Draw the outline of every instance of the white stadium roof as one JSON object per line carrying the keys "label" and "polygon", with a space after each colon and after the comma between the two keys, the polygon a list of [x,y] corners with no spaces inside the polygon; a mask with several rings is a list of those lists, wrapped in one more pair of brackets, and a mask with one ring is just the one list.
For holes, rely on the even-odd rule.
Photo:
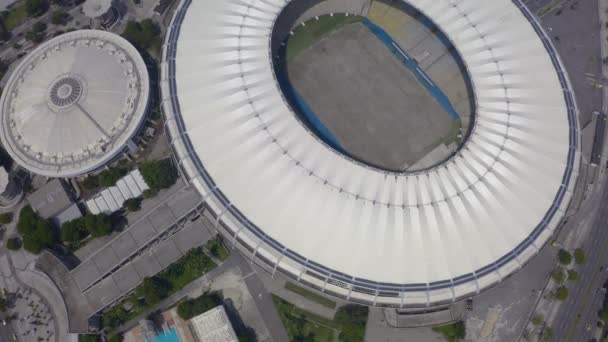
{"label": "white stadium roof", "polygon": [[9,79],[0,103],[2,129],[0,135],[4,146],[16,162],[33,173],[54,177],[72,177],[92,171],[102,166],[123,150],[126,143],[136,133],[143,122],[148,103],[149,81],[147,70],[142,58],[131,44],[119,36],[104,31],[82,30],[61,35],[42,44],[22,60]]}
{"label": "white stadium roof", "polygon": [[477,116],[469,139],[455,156],[435,168],[415,173],[393,173],[365,166],[329,148],[302,125],[286,102],[274,75],[269,47],[275,21],[289,0],[183,0],[175,13],[165,44],[162,77],[163,104],[173,148],[183,171],[202,194],[225,235],[229,235],[258,263],[273,272],[278,270],[306,284],[343,298],[372,305],[422,306],[446,303],[478,293],[504,279],[527,263],[549,239],[559,225],[571,199],[580,160],[576,108],[567,77],[549,39],[520,0],[411,0],[407,2],[433,21],[454,44],[467,67],[474,89]]}

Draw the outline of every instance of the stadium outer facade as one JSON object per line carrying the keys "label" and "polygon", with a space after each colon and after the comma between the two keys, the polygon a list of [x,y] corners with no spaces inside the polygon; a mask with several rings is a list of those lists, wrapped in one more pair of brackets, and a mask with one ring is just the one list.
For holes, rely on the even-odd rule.
{"label": "stadium outer facade", "polygon": [[[524,266],[550,238],[566,213],[577,177],[580,157],[576,107],[567,76],[550,40],[527,8],[518,0],[411,1],[406,2],[431,19],[453,43],[468,69],[475,94],[477,117],[468,140],[454,157],[431,169],[413,173],[392,173],[363,165],[332,150],[300,123],[284,99],[273,73],[271,48],[275,21],[289,1],[272,0],[180,1],[164,44],[162,72],[163,108],[174,154],[182,171],[203,197],[221,233],[256,263],[272,274],[278,271],[310,287],[353,302],[389,307],[423,307],[449,303],[475,294],[497,284]],[[325,13],[349,11],[339,7],[325,6]]]}

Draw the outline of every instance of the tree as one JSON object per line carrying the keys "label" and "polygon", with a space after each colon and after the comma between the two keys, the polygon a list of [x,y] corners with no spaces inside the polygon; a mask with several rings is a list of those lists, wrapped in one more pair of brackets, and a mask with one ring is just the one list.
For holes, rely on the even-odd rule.
{"label": "tree", "polygon": [[83,342],[97,342],[101,341],[98,335],[92,335],[88,334],[90,335],[81,335],[80,341]]}
{"label": "tree", "polygon": [[7,224],[11,222],[12,222],[13,214],[9,212],[10,213],[6,213],[0,214],[0,223],[3,224]]}
{"label": "tree", "polygon": [[581,248],[577,248],[574,252],[574,259],[576,264],[584,264],[585,262],[585,257],[584,250]]}
{"label": "tree", "polygon": [[137,290],[139,295],[143,296],[145,301],[148,305],[152,305],[157,303],[164,298],[165,298],[168,292],[168,287],[160,278],[156,277],[145,277],[141,287]]}
{"label": "tree", "polygon": [[146,19],[140,22],[129,21],[124,29],[122,36],[138,48],[141,49],[146,50],[159,43],[159,38],[161,31],[159,26],[155,22],[150,19]]}
{"label": "tree", "polygon": [[445,336],[448,341],[457,341],[465,338],[466,333],[465,326],[463,321],[458,321],[458,322],[448,325],[441,326],[437,327],[433,327],[432,330],[441,334]]}
{"label": "tree", "polygon": [[97,176],[93,175],[89,175],[82,181],[82,185],[85,189],[89,190],[93,190],[99,187],[99,180]]}
{"label": "tree", "polygon": [[551,273],[551,277],[557,284],[561,284],[565,281],[566,277],[566,275],[563,269],[564,268],[558,267]]}
{"label": "tree", "polygon": [[75,243],[81,240],[85,235],[87,231],[83,219],[74,219],[76,220],[69,221],[62,224],[61,229],[61,240],[64,242]]}
{"label": "tree", "polygon": [[600,311],[598,313],[599,318],[603,321],[606,322],[608,322],[608,306],[606,305],[604,305]]}
{"label": "tree", "polygon": [[87,231],[94,237],[99,237],[109,235],[112,231],[112,223],[109,217],[105,214],[91,215],[89,214],[84,217],[84,225]]}
{"label": "tree", "polygon": [[41,218],[34,212],[30,206],[26,206],[21,210],[17,227],[18,232],[23,236],[23,246],[26,250],[35,254],[40,253],[43,249],[52,246],[56,241],[56,237],[51,222]]}
{"label": "tree", "polygon": [[13,238],[9,238],[7,241],[6,245],[7,249],[15,251],[15,250],[19,250],[21,247],[21,241],[19,238],[15,237]]}
{"label": "tree", "polygon": [[555,299],[562,301],[568,298],[568,289],[562,285],[555,290],[555,295],[554,293]]}
{"label": "tree", "polygon": [[531,322],[533,325],[537,326],[541,325],[544,321],[543,316],[541,314],[537,314],[532,317]]}
{"label": "tree", "polygon": [[25,5],[26,12],[27,12],[29,16],[34,17],[38,17],[47,12],[47,11],[49,7],[49,3],[45,0],[26,0]]}
{"label": "tree", "polygon": [[120,167],[115,167],[102,171],[97,177],[100,185],[104,187],[110,187],[116,184],[119,179],[126,175],[128,171],[124,168]]}
{"label": "tree", "polygon": [[121,342],[123,340],[121,335],[120,334],[116,334],[109,338],[108,342]]}
{"label": "tree", "polygon": [[158,161],[152,161],[141,163],[140,170],[145,181],[151,188],[157,190],[170,187],[177,181],[178,174],[170,159],[166,159]]}
{"label": "tree", "polygon": [[141,198],[133,198],[126,200],[123,204],[123,206],[129,211],[133,212],[137,211],[141,209],[141,202],[142,202]]}
{"label": "tree", "polygon": [[41,22],[37,22],[32,26],[31,30],[26,33],[26,39],[35,43],[39,43],[43,41],[46,35],[46,32],[47,26],[45,23]]}
{"label": "tree", "polygon": [[67,12],[59,10],[52,13],[51,22],[54,25],[59,25],[64,26],[72,19],[70,15]]}
{"label": "tree", "polygon": [[560,264],[564,265],[568,265],[571,263],[572,259],[571,254],[567,251],[563,249],[560,249],[558,253],[558,257]]}
{"label": "tree", "polygon": [[579,273],[574,270],[569,270],[567,271],[568,275],[568,280],[575,281],[579,280],[580,276]]}
{"label": "tree", "polygon": [[207,292],[196,298],[187,300],[179,304],[177,310],[178,315],[183,319],[187,320],[193,317],[201,314],[221,304],[222,300],[221,296],[217,293],[209,293]]}
{"label": "tree", "polygon": [[102,323],[105,328],[109,328],[113,329],[116,328],[125,322],[128,318],[128,314],[124,308],[120,304],[107,311],[102,317]]}
{"label": "tree", "polygon": [[158,190],[154,189],[146,189],[148,190],[144,190],[143,195],[144,198],[146,199],[154,197],[158,194]]}

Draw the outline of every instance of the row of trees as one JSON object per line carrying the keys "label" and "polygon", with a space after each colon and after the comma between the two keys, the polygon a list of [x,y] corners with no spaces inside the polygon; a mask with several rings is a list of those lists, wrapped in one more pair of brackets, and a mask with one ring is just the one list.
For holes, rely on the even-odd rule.
{"label": "row of trees", "polygon": [[63,223],[61,230],[61,241],[72,244],[77,243],[89,234],[94,238],[109,235],[113,230],[111,217],[105,214],[91,215],[93,214],[88,214],[83,217]]}

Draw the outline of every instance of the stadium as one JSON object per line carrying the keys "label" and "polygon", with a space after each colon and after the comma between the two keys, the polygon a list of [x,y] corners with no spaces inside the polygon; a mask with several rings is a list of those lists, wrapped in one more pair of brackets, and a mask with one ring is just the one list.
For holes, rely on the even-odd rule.
{"label": "stadium", "polygon": [[180,1],[165,39],[161,77],[163,109],[174,155],[184,175],[202,195],[222,235],[255,263],[272,274],[281,273],[307,286],[344,300],[375,306],[414,308],[446,304],[474,295],[505,280],[535,256],[560,225],[568,207],[577,178],[580,158],[577,109],[566,73],[548,37],[520,0],[404,1],[374,0],[282,1],[274,0],[222,1]]}

